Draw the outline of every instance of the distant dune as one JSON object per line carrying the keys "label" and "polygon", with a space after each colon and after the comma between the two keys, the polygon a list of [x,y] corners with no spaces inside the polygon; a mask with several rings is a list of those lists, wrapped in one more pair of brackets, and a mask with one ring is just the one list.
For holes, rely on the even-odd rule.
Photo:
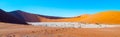
{"label": "distant dune", "polygon": [[[49,16],[45,15],[34,14],[26,12],[19,10],[15,10],[17,11],[8,12],[18,18],[27,22],[44,22],[40,20],[43,20],[43,18],[39,18],[39,17],[43,17],[49,19],[57,19],[66,18],[64,17],[59,17],[55,16],[57,17],[53,16]],[[44,19],[44,21],[45,21],[45,20]]]}
{"label": "distant dune", "polygon": [[102,12],[95,14],[91,15],[91,16],[86,18],[80,21],[86,23],[90,23],[103,24],[120,24],[120,11],[105,11],[107,12]]}
{"label": "distant dune", "polygon": [[12,23],[21,24],[28,24],[26,22],[19,19],[6,12],[0,9],[0,22]]}
{"label": "distant dune", "polygon": [[18,18],[23,20],[27,22],[40,22],[38,19],[38,15],[25,12],[20,10],[15,10],[17,11],[8,12]]}
{"label": "distant dune", "polygon": [[55,19],[51,19],[43,17],[41,17],[39,16],[40,21],[43,22],[80,22],[80,20],[85,18],[91,15],[85,14],[85,15],[77,16],[78,17],[73,17],[63,18]]}
{"label": "distant dune", "polygon": [[25,24],[27,22],[77,22],[86,23],[99,24],[120,24],[120,11],[110,11],[100,12],[95,14],[89,15],[90,14],[85,14],[74,17],[63,17],[51,16],[38,14],[34,14],[26,12],[19,10],[8,12],[6,12],[2,10],[0,10],[1,15],[0,16],[1,16],[0,21],[3,22],[14,23],[18,23],[22,24],[20,23]]}
{"label": "distant dune", "polygon": [[88,14],[80,15],[82,16],[70,17],[62,17],[52,16],[42,15],[38,14],[34,14],[26,12],[20,10],[16,10],[16,11],[9,12],[7,13],[11,14],[17,18],[18,18],[24,21],[29,22],[79,22],[80,20],[85,18],[89,16]]}

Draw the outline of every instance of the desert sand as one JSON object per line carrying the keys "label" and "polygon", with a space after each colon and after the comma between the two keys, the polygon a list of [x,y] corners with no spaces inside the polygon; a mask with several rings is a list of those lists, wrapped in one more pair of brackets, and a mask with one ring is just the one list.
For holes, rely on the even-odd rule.
{"label": "desert sand", "polygon": [[92,15],[86,18],[81,20],[81,22],[88,23],[92,23],[105,24],[120,24],[120,11],[106,11],[104,12],[100,12]]}
{"label": "desert sand", "polygon": [[[57,17],[42,15],[32,14],[20,11],[14,12],[13,10],[13,13],[8,13],[2,10],[0,10],[0,17],[1,15],[0,20],[0,37],[120,37],[120,27],[103,28],[63,28],[55,27],[35,26],[29,25],[25,22],[78,22],[87,24],[90,23],[95,24],[93,23],[98,24],[106,24],[117,25],[115,24],[119,25],[120,23],[120,12],[118,11],[110,11],[102,12],[95,14],[89,15],[87,14],[75,17],[68,17],[70,18],[66,17],[68,18],[61,17]],[[5,22],[7,23],[2,23]]]}
{"label": "desert sand", "polygon": [[23,25],[16,24],[4,23],[0,23],[0,37],[120,37],[119,33],[120,35],[120,27],[108,28],[61,28],[47,27],[37,26]]}

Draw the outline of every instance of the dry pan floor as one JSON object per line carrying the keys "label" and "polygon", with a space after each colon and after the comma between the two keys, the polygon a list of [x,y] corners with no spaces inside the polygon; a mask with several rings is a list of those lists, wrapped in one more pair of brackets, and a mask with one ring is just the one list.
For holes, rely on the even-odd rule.
{"label": "dry pan floor", "polygon": [[59,28],[47,27],[35,26],[21,25],[14,24],[4,23],[0,23],[0,37],[120,37],[120,27],[108,28]]}

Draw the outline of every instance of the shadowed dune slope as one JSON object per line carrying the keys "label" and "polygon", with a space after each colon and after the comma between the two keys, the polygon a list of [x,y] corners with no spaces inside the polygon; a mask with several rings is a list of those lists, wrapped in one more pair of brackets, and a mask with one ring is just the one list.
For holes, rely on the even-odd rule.
{"label": "shadowed dune slope", "polygon": [[83,15],[75,17],[61,17],[53,16],[41,15],[29,13],[19,10],[14,11],[10,12],[9,13],[22,20],[28,22],[79,22],[80,20],[89,16],[88,14]]}
{"label": "shadowed dune slope", "polygon": [[86,18],[82,20],[81,21],[81,22],[88,23],[94,23],[107,24],[120,24],[120,11],[105,11],[107,12],[102,12],[92,15],[91,16]]}
{"label": "shadowed dune slope", "polygon": [[50,19],[59,19],[68,18],[66,17],[61,17],[53,16],[41,15],[37,15],[40,17],[44,17]]}
{"label": "shadowed dune slope", "polygon": [[43,17],[49,19],[57,19],[66,18],[64,17],[59,17],[51,16],[41,15],[29,13],[19,10],[15,10],[17,11],[8,12],[18,18],[23,20],[27,22],[41,22],[42,18],[38,18],[40,17]]}
{"label": "shadowed dune slope", "polygon": [[0,22],[5,22],[10,23],[23,24],[28,24],[26,22],[19,19],[15,17],[8,13],[7,13],[4,11],[0,9]]}
{"label": "shadowed dune slope", "polygon": [[51,19],[43,17],[41,17],[39,16],[40,21],[43,22],[80,22],[80,20],[85,18],[91,15],[85,14],[85,15],[77,16],[78,17],[73,17],[63,18],[55,19]]}
{"label": "shadowed dune slope", "polygon": [[27,22],[39,22],[38,17],[38,15],[25,12],[20,10],[16,10],[16,11],[9,12],[9,13],[14,15],[14,16]]}

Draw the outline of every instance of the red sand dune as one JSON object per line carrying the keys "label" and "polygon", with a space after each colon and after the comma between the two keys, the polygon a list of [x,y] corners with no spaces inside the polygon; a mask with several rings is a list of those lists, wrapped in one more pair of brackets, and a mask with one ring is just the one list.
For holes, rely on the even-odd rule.
{"label": "red sand dune", "polygon": [[[12,12],[6,13],[6,12],[1,10],[2,12],[1,13],[4,13],[3,15],[1,15],[1,23],[3,19],[4,19],[4,22],[5,20],[10,19],[9,21],[6,22],[14,22],[14,20],[16,20],[20,22],[21,21],[21,23],[25,23],[25,22],[82,22],[82,23],[99,23],[99,24],[120,24],[120,11],[106,11],[106,12],[100,12],[101,13],[93,14],[93,15],[88,15],[89,14],[81,15],[81,16],[77,16],[77,17],[55,17],[55,16],[46,16],[46,15],[31,14],[31,13],[27,13],[28,12],[20,11],[20,10],[17,10],[17,11],[12,11]],[[4,15],[4,17],[3,16]],[[3,18],[3,19],[2,19]],[[5,18],[5,19],[4,18]],[[16,22],[17,23],[17,22]]]}
{"label": "red sand dune", "polygon": [[120,19],[119,21],[120,17],[120,12],[118,11],[111,11],[101,12],[96,14],[90,15],[87,14],[75,17],[61,17],[49,16],[43,15],[33,14],[22,11],[18,10],[19,11],[13,11],[13,13],[17,13],[27,22],[76,22],[89,23],[94,23],[107,24],[120,24]]}
{"label": "red sand dune", "polygon": [[95,14],[91,15],[91,16],[86,18],[82,20],[81,21],[81,22],[88,23],[93,23],[106,24],[120,24],[120,11],[105,11],[107,12],[102,12]]}

